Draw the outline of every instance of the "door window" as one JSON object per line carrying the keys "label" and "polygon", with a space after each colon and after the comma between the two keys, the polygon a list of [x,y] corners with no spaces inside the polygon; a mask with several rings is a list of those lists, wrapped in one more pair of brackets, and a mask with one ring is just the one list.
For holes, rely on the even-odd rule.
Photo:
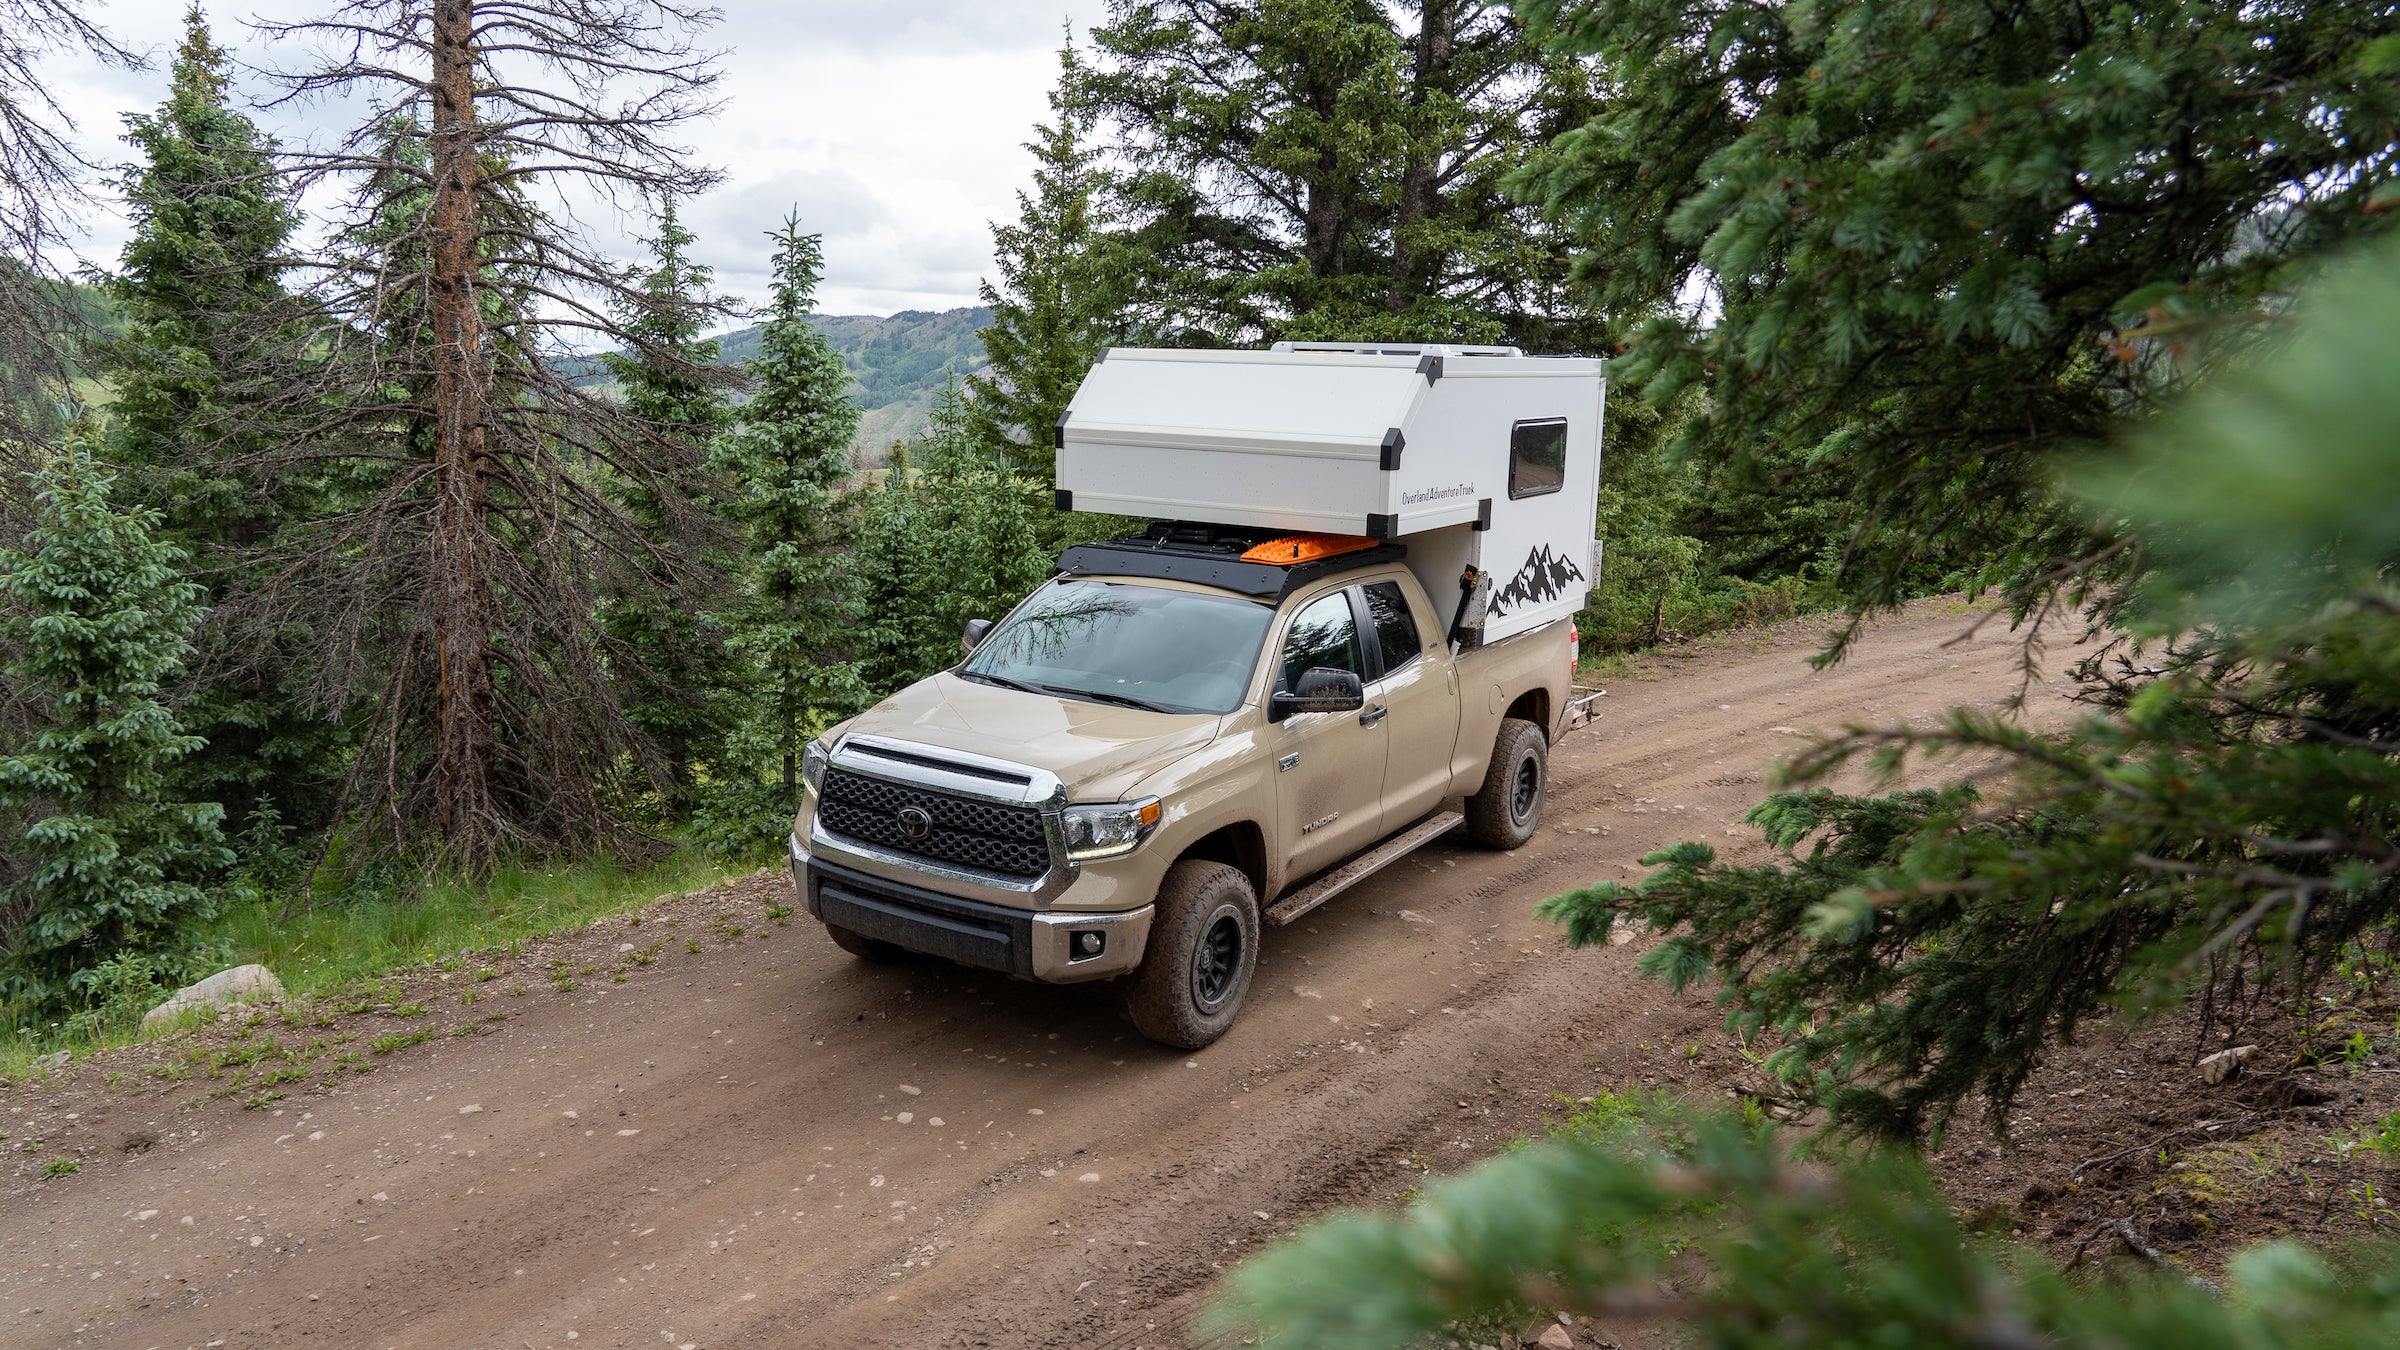
{"label": "door window", "polygon": [[1422,653],[1422,646],[1416,624],[1401,587],[1395,580],[1369,583],[1363,589],[1368,612],[1374,627],[1384,675],[1392,674]]}
{"label": "door window", "polygon": [[1297,688],[1299,680],[1308,670],[1320,667],[1349,671],[1366,679],[1359,633],[1345,592],[1337,591],[1309,603],[1302,609],[1287,632],[1281,669],[1281,688],[1287,691]]}
{"label": "door window", "polygon": [[1509,497],[1515,499],[1558,492],[1563,488],[1568,424],[1563,417],[1516,422],[1512,428]]}

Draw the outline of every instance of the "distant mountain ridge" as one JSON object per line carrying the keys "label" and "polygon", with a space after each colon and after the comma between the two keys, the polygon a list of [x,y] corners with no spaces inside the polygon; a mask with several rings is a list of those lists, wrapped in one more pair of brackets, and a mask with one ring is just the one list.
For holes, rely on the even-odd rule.
{"label": "distant mountain ridge", "polygon": [[[992,323],[992,310],[982,305],[939,311],[906,310],[889,316],[849,315],[813,315],[809,318],[843,359],[853,378],[851,393],[865,413],[853,448],[866,463],[882,462],[892,443],[923,431],[933,399],[948,381],[981,371],[986,367],[979,332]],[[721,364],[745,365],[759,354],[759,329],[754,326],[718,335]]]}

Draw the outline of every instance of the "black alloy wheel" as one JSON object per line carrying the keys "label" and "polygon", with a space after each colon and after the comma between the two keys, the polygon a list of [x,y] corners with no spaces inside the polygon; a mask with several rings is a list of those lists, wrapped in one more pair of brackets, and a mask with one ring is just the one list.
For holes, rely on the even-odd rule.
{"label": "black alloy wheel", "polygon": [[1538,759],[1528,756],[1520,761],[1516,769],[1511,797],[1511,816],[1522,823],[1532,816],[1540,800],[1542,789],[1542,765]]}
{"label": "black alloy wheel", "polygon": [[1215,915],[1194,950],[1192,980],[1194,1004],[1204,1014],[1216,1012],[1232,991],[1242,968],[1244,933],[1239,916],[1229,910]]}

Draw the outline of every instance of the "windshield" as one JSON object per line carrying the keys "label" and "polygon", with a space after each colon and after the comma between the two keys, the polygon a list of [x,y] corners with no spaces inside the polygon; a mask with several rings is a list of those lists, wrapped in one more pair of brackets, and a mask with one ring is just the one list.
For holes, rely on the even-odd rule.
{"label": "windshield", "polygon": [[1180,713],[1226,713],[1240,705],[1273,612],[1268,606],[1239,599],[1113,582],[1064,581],[1036,593],[984,640],[958,671],[963,677],[1046,692]]}

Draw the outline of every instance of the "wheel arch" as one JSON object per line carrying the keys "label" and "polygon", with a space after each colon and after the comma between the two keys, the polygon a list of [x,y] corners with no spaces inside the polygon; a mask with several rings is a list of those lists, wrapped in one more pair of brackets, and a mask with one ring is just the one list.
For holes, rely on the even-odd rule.
{"label": "wheel arch", "polygon": [[1268,856],[1263,829],[1254,821],[1238,820],[1223,825],[1191,843],[1177,857],[1177,861],[1197,859],[1222,863],[1242,872],[1251,883],[1259,904],[1263,907],[1270,897]]}
{"label": "wheel arch", "polygon": [[1552,739],[1551,700],[1548,689],[1536,687],[1521,694],[1510,704],[1504,715],[1504,719],[1517,719],[1529,722],[1540,729],[1546,743]]}

